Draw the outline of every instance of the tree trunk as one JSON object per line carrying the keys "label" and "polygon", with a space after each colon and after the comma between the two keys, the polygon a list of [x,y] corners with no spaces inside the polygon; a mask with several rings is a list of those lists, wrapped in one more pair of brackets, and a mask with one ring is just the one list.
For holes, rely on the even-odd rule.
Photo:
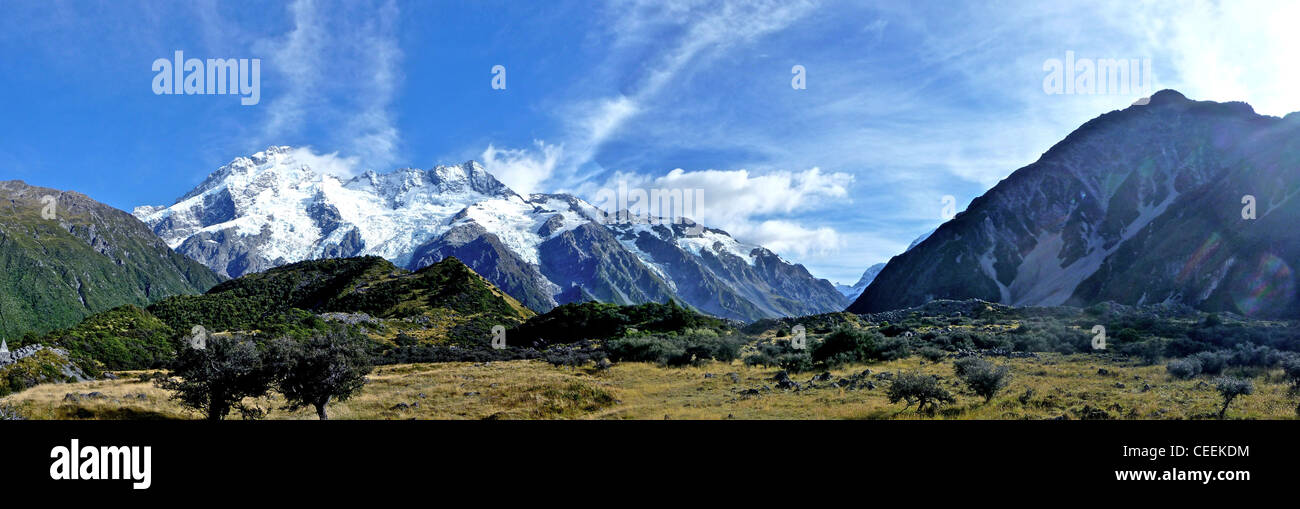
{"label": "tree trunk", "polygon": [[327,397],[315,403],[314,403],[320,420],[328,420],[327,410],[326,408],[330,399],[331,398]]}
{"label": "tree trunk", "polygon": [[207,418],[210,421],[218,421],[223,420],[225,414],[229,412],[229,407],[221,405],[210,405]]}

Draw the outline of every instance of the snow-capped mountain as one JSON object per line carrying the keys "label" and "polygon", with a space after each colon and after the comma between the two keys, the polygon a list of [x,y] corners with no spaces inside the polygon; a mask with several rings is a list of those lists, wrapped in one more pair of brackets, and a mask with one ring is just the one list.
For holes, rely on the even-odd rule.
{"label": "snow-capped mountain", "polygon": [[856,299],[875,278],[886,265],[885,263],[877,263],[868,268],[857,282],[851,286],[840,284],[836,284],[836,289],[849,300]]}
{"label": "snow-capped mountain", "polygon": [[230,278],[305,259],[378,254],[405,268],[418,269],[452,255],[531,308],[542,312],[562,303],[593,299],[618,303],[661,302],[672,297],[713,315],[746,320],[840,310],[846,302],[830,283],[760,247],[743,244],[723,231],[642,218],[620,222],[583,200],[567,194],[518,195],[473,161],[425,170],[407,168],[346,178],[315,172],[301,148],[273,147],[248,157],[240,157],[215,172],[170,207],[139,207],[133,212],[172,247]]}
{"label": "snow-capped mountain", "polygon": [[[888,263],[878,263],[869,267],[855,284],[851,286],[840,284],[836,284],[836,289],[842,293],[850,301],[855,300],[870,284],[885,267]],[[936,230],[930,230],[912,241],[904,252],[909,251],[928,238]]]}

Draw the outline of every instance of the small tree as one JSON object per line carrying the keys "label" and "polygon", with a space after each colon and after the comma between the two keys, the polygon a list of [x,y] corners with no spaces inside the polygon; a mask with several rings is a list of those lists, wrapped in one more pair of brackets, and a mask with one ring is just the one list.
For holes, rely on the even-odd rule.
{"label": "small tree", "polygon": [[1222,396],[1224,400],[1222,408],[1219,414],[1220,420],[1225,417],[1227,408],[1234,399],[1241,395],[1248,395],[1253,393],[1254,388],[1252,380],[1227,377],[1222,377],[1216,380],[1216,387],[1218,391]]}
{"label": "small tree", "polygon": [[989,402],[999,391],[1006,387],[1010,380],[1009,368],[1005,366],[995,366],[989,362],[977,357],[967,357],[954,362],[954,370],[957,376],[974,392],[985,399],[985,403]]}
{"label": "small tree", "polygon": [[275,341],[273,349],[277,374],[277,387],[288,403],[286,409],[293,411],[312,405],[321,420],[328,420],[326,407],[331,400],[343,401],[348,399],[363,387],[372,367],[370,356],[366,350],[363,338],[341,331],[332,331],[325,334],[313,336],[305,340],[282,338]]}
{"label": "small tree", "polygon": [[160,387],[173,392],[173,398],[187,406],[205,412],[207,420],[220,420],[245,398],[264,396],[269,390],[274,378],[274,372],[264,366],[262,356],[253,340],[242,336],[211,336],[201,348],[184,346],[172,364],[170,376],[155,383]]}
{"label": "small tree", "polygon": [[1291,385],[1289,392],[1294,395],[1300,393],[1300,356],[1293,354],[1285,358],[1282,363],[1284,371]]}
{"label": "small tree", "polygon": [[939,386],[938,381],[934,376],[917,373],[905,373],[899,375],[887,390],[887,395],[891,403],[896,403],[901,400],[907,401],[907,406],[918,403],[917,409],[918,413],[928,410],[931,414],[939,403],[954,403],[955,399],[949,392]]}

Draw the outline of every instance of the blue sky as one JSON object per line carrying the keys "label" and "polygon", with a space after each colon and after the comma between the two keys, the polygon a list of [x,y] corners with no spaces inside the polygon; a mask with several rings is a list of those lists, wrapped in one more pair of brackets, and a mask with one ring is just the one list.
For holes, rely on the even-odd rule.
{"label": "blue sky", "polygon": [[[873,2],[591,1],[115,2],[17,0],[0,8],[0,178],[77,191],[121,209],[170,203],[224,163],[274,144],[310,147],[327,171],[346,173],[478,160],[519,192],[571,191],[589,199],[615,183],[706,190],[696,218],[804,264],[820,277],[851,284],[870,264],[884,261],[943,220],[943,197],[952,195],[959,209],[1090,118],[1132,104],[1137,94],[1055,95],[1044,92],[1044,61],[1066,57],[1150,60],[1155,88],[1176,88],[1193,99],[1245,100],[1262,113],[1280,115],[1300,109],[1300,95],[1292,92],[1300,67],[1291,62],[1297,6],[1259,2],[1090,2],[1074,8],[1051,2]],[[244,107],[235,96],[153,94],[151,63],[178,50],[193,58],[261,58],[261,102]],[[506,90],[491,89],[491,68],[506,66]],[[806,68],[806,90],[790,87],[794,65]]]}

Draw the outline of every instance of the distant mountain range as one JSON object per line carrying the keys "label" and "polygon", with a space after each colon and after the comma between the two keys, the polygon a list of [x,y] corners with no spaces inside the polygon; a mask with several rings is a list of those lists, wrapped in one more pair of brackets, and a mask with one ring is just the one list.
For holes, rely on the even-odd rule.
{"label": "distant mountain range", "polygon": [[412,271],[453,256],[533,310],[543,312],[563,303],[590,300],[627,304],[676,300],[707,314],[743,320],[838,311],[848,302],[828,281],[814,277],[802,266],[788,262],[769,250],[739,242],[722,230],[661,222],[645,218],[620,222],[607,221],[605,212],[570,194],[518,195],[474,162],[425,170],[406,168],[387,173],[368,172],[350,179],[314,172],[294,148],[273,147],[248,157],[240,157],[215,172],[169,207],[138,207],[134,213],[171,247],[230,278],[302,260],[376,255]]}
{"label": "distant mountain range", "polygon": [[1148,103],[1105,114],[1088,122],[1046,152],[1039,160],[1011,174],[914,248],[892,259],[847,311],[869,313],[921,305],[933,299],[980,299],[1012,305],[1087,305],[1107,300],[1130,305],[1182,303],[1210,311],[1229,311],[1252,316],[1295,316],[1299,313],[1294,267],[1300,267],[1300,201],[1293,199],[1300,190],[1300,113],[1280,118],[1257,115],[1247,103],[1191,101],[1173,90],[1153,94]]}
{"label": "distant mountain range", "polygon": [[840,284],[836,284],[836,289],[848,299],[856,299],[874,279],[885,266],[885,263],[878,263],[869,267],[857,282],[851,286]]}
{"label": "distant mountain range", "polygon": [[81,194],[31,186],[19,181],[2,181],[0,185],[0,280],[0,338],[12,339],[28,332],[39,333],[74,324],[91,314],[126,304],[144,305],[170,295],[200,293],[217,284],[221,278],[206,267],[174,251],[151,232],[149,228],[130,214],[97,202]]}
{"label": "distant mountain range", "polygon": [[[886,263],[877,263],[867,268],[861,277],[855,284],[851,286],[840,284],[835,285],[838,291],[851,301],[855,300],[875,278],[886,265]],[[907,248],[909,250],[919,244],[931,235],[935,230],[931,230],[912,241]]]}

